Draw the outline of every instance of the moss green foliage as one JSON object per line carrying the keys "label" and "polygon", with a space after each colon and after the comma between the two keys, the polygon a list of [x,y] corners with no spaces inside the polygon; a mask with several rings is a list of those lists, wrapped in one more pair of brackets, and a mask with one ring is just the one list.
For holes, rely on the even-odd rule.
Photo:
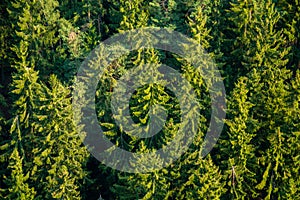
{"label": "moss green foliage", "polygon": [[[39,199],[133,199],[288,199],[293,200],[300,199],[300,65],[300,0],[145,0],[2,0],[0,7],[0,191],[0,199],[22,200]],[[73,119],[72,102],[73,83],[78,69],[85,58],[100,42],[116,34],[143,27],[162,27],[178,31],[192,38],[208,52],[220,70],[226,90],[226,114],[225,125],[218,143],[206,157],[201,157],[203,140],[209,128],[211,113],[211,100],[208,88],[210,83],[185,59],[173,53],[157,49],[138,49],[120,57],[110,64],[99,81],[95,96],[98,121],[108,139],[119,147],[132,152],[153,154],[153,158],[139,157],[138,163],[140,167],[163,166],[163,159],[154,152],[174,139],[180,126],[180,105],[174,93],[160,84],[146,84],[136,89],[130,99],[130,117],[139,126],[145,127],[151,119],[150,107],[159,103],[167,112],[166,123],[163,118],[156,119],[165,126],[154,137],[138,138],[117,125],[115,120],[125,120],[122,112],[113,117],[110,105],[113,88],[126,71],[140,68],[151,63],[148,70],[156,70],[159,64],[166,64],[182,75],[194,89],[199,107],[199,127],[192,143],[184,154],[168,166],[146,173],[129,173],[116,170],[106,166],[93,157],[82,143]],[[144,81],[145,77],[135,77],[137,81]],[[188,116],[192,116],[194,110],[187,110]],[[160,74],[153,74],[153,79],[159,79]],[[203,59],[203,68],[207,64]]]}

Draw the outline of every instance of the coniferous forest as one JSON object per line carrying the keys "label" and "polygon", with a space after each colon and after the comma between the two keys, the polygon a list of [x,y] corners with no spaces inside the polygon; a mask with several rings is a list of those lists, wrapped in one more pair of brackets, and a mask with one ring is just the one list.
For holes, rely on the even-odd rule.
{"label": "coniferous forest", "polygon": [[[0,199],[24,200],[37,199],[84,199],[88,200],[141,199],[267,199],[274,200],[285,199],[296,200],[300,198],[300,0],[88,0],[1,0],[0,37]],[[88,150],[79,136],[80,131],[75,124],[72,106],[74,85],[78,69],[87,57],[100,43],[116,34],[143,27],[162,27],[179,32],[197,41],[213,59],[220,72],[226,91],[226,107],[219,107],[227,113],[221,135],[213,149],[204,157],[199,156],[203,150],[201,146],[208,129],[212,110],[208,84],[189,62],[174,53],[152,48],[135,50],[117,59],[110,64],[97,85],[95,106],[98,122],[107,138],[117,146],[130,152],[151,153],[172,141],[181,125],[180,116],[180,106],[173,92],[158,84],[147,84],[138,88],[130,98],[130,112],[133,121],[141,126],[146,125],[150,117],[150,105],[159,104],[167,110],[168,115],[163,129],[155,136],[141,139],[130,135],[115,123],[110,105],[113,86],[127,70],[148,63],[172,65],[193,87],[201,109],[198,115],[200,124],[193,141],[186,152],[168,166],[145,173],[134,173],[121,171],[110,167],[97,160]],[[140,158],[140,165],[160,166],[159,156],[152,159]]]}

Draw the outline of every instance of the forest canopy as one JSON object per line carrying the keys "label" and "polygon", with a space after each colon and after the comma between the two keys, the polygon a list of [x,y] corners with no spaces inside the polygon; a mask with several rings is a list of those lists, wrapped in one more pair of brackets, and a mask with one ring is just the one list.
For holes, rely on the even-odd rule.
{"label": "forest canopy", "polygon": [[[300,45],[300,0],[294,0],[126,0],[2,0],[0,19],[0,199],[24,200],[37,199],[129,199],[288,199],[293,200],[300,199]],[[223,82],[226,93],[226,105],[216,105],[219,111],[226,113],[221,134],[212,150],[203,157],[203,142],[213,120],[212,93],[207,78],[197,71],[194,65],[176,53],[154,48],[139,48],[121,56],[109,64],[98,81],[94,96],[97,121],[93,121],[102,129],[106,138],[119,148],[140,155],[134,164],[130,159],[128,165],[136,165],[143,169],[150,166],[154,169],[144,173],[125,172],[106,165],[95,158],[83,142],[79,132],[87,131],[89,127],[79,128],[73,120],[82,113],[73,110],[74,85],[78,71],[93,50],[98,47],[98,57],[101,61],[99,44],[117,34],[121,34],[131,30],[158,27],[178,32],[192,39],[205,50],[218,69],[219,77],[212,72],[209,79]],[[164,64],[171,67],[176,73],[180,73],[193,89],[197,102],[189,105],[189,97],[183,105],[175,92],[161,84],[153,83],[143,84],[130,96],[129,105],[130,120],[140,127],[147,127],[147,123],[156,122],[160,132],[151,137],[140,138],[133,134],[141,134],[143,129],[120,127],[115,121],[128,120],[122,111],[116,113],[111,107],[114,87],[128,71],[152,63],[148,70],[158,70],[157,66]],[[177,159],[165,166],[163,158],[154,152],[175,140],[173,153],[178,152],[182,140],[177,133],[184,125],[194,130],[195,136],[186,151]],[[158,105],[166,111],[162,118],[153,118],[151,107]],[[182,91],[188,90],[180,84],[181,78],[169,75],[170,82],[177,82]],[[148,75],[135,76],[135,82],[147,81]],[[153,81],[161,78],[159,74],[152,73]],[[99,63],[89,62],[90,68],[96,68]],[[206,66],[208,61],[201,57],[199,62]],[[188,120],[185,125],[181,117],[183,113]],[[199,107],[199,112],[192,108],[194,104]],[[134,39],[137,44],[142,40],[138,37]],[[146,158],[145,154],[154,155]],[[185,45],[186,51],[191,47]]]}

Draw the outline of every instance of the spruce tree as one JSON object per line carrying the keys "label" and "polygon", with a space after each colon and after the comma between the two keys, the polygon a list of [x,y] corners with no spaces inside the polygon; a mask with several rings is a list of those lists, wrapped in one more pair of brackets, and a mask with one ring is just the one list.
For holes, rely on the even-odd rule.
{"label": "spruce tree", "polygon": [[[298,141],[298,124],[293,121],[297,119],[298,107],[294,107],[295,103],[294,95],[290,101],[291,94],[299,90],[295,83],[289,83],[291,73],[285,69],[281,69],[269,67],[263,70],[254,70],[246,77],[241,78],[231,97],[229,105],[230,117],[227,122],[229,129],[227,130],[228,136],[221,150],[228,153],[228,183],[231,189],[231,193],[234,197],[239,198],[246,199],[250,198],[283,199],[288,196],[285,191],[293,191],[289,196],[295,198],[295,191],[294,186],[284,180],[290,179],[293,184],[299,184],[292,177],[297,175],[292,175],[297,167],[295,147]],[[291,107],[293,107],[293,111],[291,113]],[[283,142],[288,140],[289,143]]]}
{"label": "spruce tree", "polygon": [[35,62],[36,69],[39,70],[42,77],[47,76],[56,66],[54,65],[59,65],[61,61],[60,56],[56,51],[57,45],[59,38],[55,36],[59,33],[58,32],[59,12],[57,11],[58,3],[56,0],[50,1],[35,1],[17,0],[12,2],[8,9],[10,15],[12,26],[16,32],[14,36],[15,45],[24,40],[28,42],[28,59],[31,62]]}
{"label": "spruce tree", "polygon": [[[14,113],[19,116],[20,128],[22,132],[22,138],[24,153],[21,158],[14,152],[14,158],[22,160],[24,156],[23,168],[19,169],[27,176],[26,180],[29,187],[35,188],[37,199],[52,198],[64,198],[69,199],[80,198],[80,191],[83,187],[81,182],[86,174],[84,170],[87,154],[84,147],[82,147],[81,141],[76,132],[73,123],[70,95],[69,89],[64,87],[54,76],[50,76],[49,84],[50,88],[43,84],[40,84],[38,80],[38,73],[34,69],[34,60],[28,60],[28,41],[22,40],[19,46],[15,46],[14,50],[19,59],[14,66],[16,70],[11,87],[14,103]],[[8,142],[10,148],[12,144]],[[52,119],[52,121],[47,120]]]}
{"label": "spruce tree", "polygon": [[254,104],[249,101],[249,94],[248,83],[249,81],[247,77],[241,77],[236,84],[228,100],[228,104],[227,119],[226,136],[225,141],[220,141],[219,150],[222,154],[222,163],[227,169],[224,174],[227,175],[227,185],[230,189],[230,193],[224,197],[230,199],[236,198],[240,199],[251,198],[245,196],[256,193],[253,187],[257,183],[255,171],[257,169],[257,165],[255,168],[256,158],[254,153],[255,147],[252,141],[255,136],[255,131],[259,128],[257,120],[252,118],[250,112]]}
{"label": "spruce tree", "polygon": [[[13,76],[13,81],[11,85],[12,98],[14,101],[13,110],[13,114],[18,116],[15,121],[17,120],[18,127],[17,131],[13,131],[11,134],[11,140],[7,140],[5,145],[5,149],[4,156],[8,154],[13,147],[14,149],[13,155],[11,158],[16,162],[18,167],[14,170],[22,170],[23,176],[20,172],[13,172],[17,174],[12,174],[12,178],[16,178],[15,175],[20,177],[27,181],[26,185],[30,188],[34,187],[28,176],[30,176],[30,171],[33,166],[32,159],[32,154],[30,153],[33,147],[33,142],[35,138],[34,133],[34,128],[32,125],[34,122],[33,116],[37,108],[36,102],[40,93],[40,85],[37,81],[38,77],[38,74],[29,63],[27,60],[27,41],[20,41],[20,48],[15,48],[17,55],[20,60],[19,62],[16,62],[15,67],[16,71]],[[14,148],[15,144],[13,138],[22,138],[22,140],[17,143],[21,143],[22,155],[20,148]],[[13,126],[17,126],[14,123]],[[15,187],[14,185],[9,187]]]}
{"label": "spruce tree", "polygon": [[[226,63],[225,68],[228,74],[233,76],[229,78],[233,84],[240,76],[245,75],[253,69],[262,66],[262,62],[260,55],[255,53],[258,48],[269,55],[264,58],[271,60],[274,58],[273,62],[277,63],[276,66],[284,66],[287,62],[288,54],[290,47],[286,48],[285,39],[286,41],[283,31],[277,28],[283,16],[278,10],[273,2],[268,0],[262,1],[244,1],[234,0],[229,2],[226,18],[227,19],[226,23],[227,27],[224,31],[226,35],[224,39],[223,51],[225,55],[224,56]],[[268,49],[276,49],[277,51],[271,51]],[[233,85],[229,83],[230,89]],[[287,49],[284,51],[281,49]]]}
{"label": "spruce tree", "polygon": [[[164,195],[156,191],[155,188],[159,185],[163,188],[165,188],[164,184],[160,183],[155,184],[154,176],[160,179],[158,174],[155,172],[143,175],[144,174],[131,174],[119,172],[111,172],[115,174],[116,182],[111,189],[116,199],[122,199],[143,198],[147,199],[154,198],[162,198]],[[143,126],[149,121],[149,108],[156,103],[166,104],[166,100],[158,101],[161,96],[161,99],[165,99],[166,95],[163,87],[155,84],[149,84],[139,87],[134,95],[133,93],[131,103],[130,101],[132,116],[134,118],[135,122]],[[143,1],[134,1],[132,2],[120,2],[120,11],[123,17],[118,30],[122,32],[125,30],[129,30],[146,26],[148,19],[148,12]],[[119,59],[119,62],[115,63],[112,69],[116,69],[114,74],[111,73],[107,74],[112,80],[123,75],[125,69],[136,68],[142,67],[147,63],[158,64],[159,62],[157,52],[153,49],[140,49],[122,58]],[[127,133],[123,133],[114,125],[108,126],[108,123],[102,123],[100,124],[107,129],[107,135],[115,140],[123,148],[129,151],[133,151],[143,153],[152,151],[159,139],[148,139],[142,140],[132,137]],[[108,90],[103,87],[104,86],[112,87],[117,80],[110,82],[111,85],[103,84],[101,88],[107,90],[105,97],[110,97]],[[116,116],[122,120],[125,118],[122,115]],[[99,108],[103,108],[103,104],[99,105]],[[145,162],[145,160],[140,160],[141,164]],[[106,114],[100,118],[104,119]],[[146,81],[141,79],[140,81],[144,82]],[[147,160],[147,162],[154,163],[148,160]],[[158,95],[157,99],[153,99]]]}
{"label": "spruce tree", "polygon": [[[138,174],[118,173],[118,181],[111,189],[114,194],[119,194],[118,199],[131,199],[135,198],[144,199],[177,199],[214,198],[218,199],[224,191],[223,189],[222,176],[220,172],[213,162],[210,156],[204,159],[201,158],[201,147],[203,140],[204,134],[207,129],[207,124],[205,118],[209,116],[209,111],[204,109],[199,119],[202,127],[197,132],[195,140],[188,151],[180,158],[176,162],[165,168],[144,174]],[[193,85],[195,92],[201,100],[201,108],[208,107],[210,101],[203,77],[190,65],[185,61],[175,55],[175,57],[182,66],[180,66],[181,71],[187,80]],[[205,11],[201,5],[198,5],[187,20],[191,31],[191,35],[196,39],[199,44],[203,44],[205,48],[209,48],[209,31],[205,26],[207,15],[203,14]],[[172,105],[168,111],[169,115],[173,112],[175,113],[170,115],[171,120],[166,122],[168,125],[173,119],[174,125],[169,127],[165,127],[162,132],[162,138],[163,144],[167,143],[169,139],[173,139],[180,125],[177,120],[179,114],[176,107],[177,102],[172,96],[173,101],[169,101]],[[150,152],[153,147],[157,148],[160,143],[159,137],[154,136],[151,140],[153,145],[147,145],[147,139],[140,144],[138,152]],[[140,163],[146,167],[153,163],[151,160],[146,160],[141,158]],[[144,94],[138,90],[134,98],[139,98],[143,99]],[[142,114],[141,105],[132,108]],[[145,101],[138,100],[143,107]],[[159,166],[161,163],[156,163],[152,166]],[[148,90],[144,87],[142,91]],[[187,113],[194,112],[186,110]],[[165,105],[161,101],[161,105]],[[133,116],[135,115],[133,111]]]}
{"label": "spruce tree", "polygon": [[[202,158],[204,137],[206,132],[208,132],[208,119],[211,113],[211,110],[209,110],[211,98],[208,93],[208,89],[211,83],[209,78],[205,75],[196,70],[192,64],[182,60],[181,57],[177,59],[182,63],[181,68],[183,75],[190,83],[193,87],[199,101],[201,110],[200,111],[199,121],[200,125],[195,138],[188,151],[176,162],[166,169],[169,171],[168,178],[172,177],[170,183],[170,190],[166,198],[177,199],[220,199],[221,195],[225,192],[224,188],[224,183],[222,183],[222,176],[220,171],[213,161],[210,155],[208,155],[204,158]],[[207,50],[211,47],[212,37],[210,34],[211,29],[207,25],[211,15],[210,8],[211,3],[207,1],[195,5],[186,20],[192,38],[206,50]],[[205,68],[211,64],[209,60],[206,60],[204,55],[201,67]],[[215,57],[212,52],[210,56]],[[212,71],[211,76],[215,75]]]}
{"label": "spruce tree", "polygon": [[289,185],[277,184],[284,181],[288,175],[283,170],[295,168],[294,164],[290,161],[294,156],[293,149],[288,155],[282,142],[292,137],[297,142],[297,137],[293,132],[297,130],[295,124],[288,121],[297,118],[288,114],[291,106],[291,101],[289,101],[291,72],[285,68],[288,62],[288,58],[291,48],[285,46],[285,38],[282,30],[276,29],[282,17],[281,13],[276,9],[275,4],[270,1],[237,1],[231,4],[231,10],[233,13],[231,20],[235,23],[237,28],[235,32],[239,36],[235,42],[239,46],[233,53],[237,62],[236,67],[241,67],[240,75],[245,75],[240,77],[228,100],[229,104],[227,126],[224,137],[225,140],[220,143],[220,149],[223,153],[224,163],[227,167],[227,179],[231,194],[226,198],[238,198],[243,199],[256,198],[277,199],[284,198],[282,192],[283,188],[289,188]]}
{"label": "spruce tree", "polygon": [[7,162],[8,162],[7,171],[3,176],[6,187],[0,194],[4,193],[4,195],[0,195],[4,198],[23,200],[34,199],[36,192],[33,187],[30,187],[28,183],[30,173],[23,171],[24,163],[24,158],[26,162],[25,152],[23,146],[24,142],[22,140],[22,135],[20,129],[19,121],[19,117],[17,115],[13,121],[10,132],[11,134],[11,139],[9,143],[7,143],[11,145],[11,149],[8,149],[5,153],[1,155],[1,160],[8,155]]}
{"label": "spruce tree", "polygon": [[34,166],[31,170],[31,180],[35,183],[40,183],[35,186],[38,192],[37,198],[44,199],[81,199],[80,191],[82,188],[82,184],[83,180],[87,174],[87,171],[84,171],[88,153],[83,145],[82,147],[82,142],[77,133],[73,121],[71,103],[70,93],[69,89],[62,85],[55,75],[51,75],[48,83],[49,86],[43,85],[44,96],[39,103],[39,108],[34,115],[35,121],[33,124],[35,130],[34,148],[32,150],[32,154]]}
{"label": "spruce tree", "polygon": [[25,39],[28,43],[28,60],[35,63],[35,68],[39,71],[41,80],[46,80],[51,74],[55,74],[63,81],[69,83],[72,79],[84,56],[88,52],[95,46],[96,42],[95,33],[92,37],[87,37],[88,31],[91,25],[86,25],[85,28],[80,28],[85,24],[80,24],[78,25],[74,22],[61,16],[59,8],[59,3],[57,0],[45,1],[36,1],[16,0],[9,5],[8,9],[13,29],[17,32],[13,35],[14,43],[16,44]]}

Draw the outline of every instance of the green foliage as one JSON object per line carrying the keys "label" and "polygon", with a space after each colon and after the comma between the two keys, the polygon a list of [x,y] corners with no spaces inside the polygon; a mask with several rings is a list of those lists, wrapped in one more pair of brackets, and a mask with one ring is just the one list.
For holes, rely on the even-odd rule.
{"label": "green foliage", "polygon": [[4,176],[4,178],[5,182],[8,187],[7,191],[7,195],[4,198],[21,200],[34,199],[36,193],[34,189],[28,185],[27,181],[29,178],[29,173],[25,173],[23,169],[24,165],[24,161],[25,153],[22,143],[23,143],[22,138],[22,137],[19,125],[19,119],[17,115],[13,121],[11,129],[12,138],[11,143],[13,149],[10,156],[8,157],[8,161],[9,163],[7,168],[8,172],[8,177]]}
{"label": "green foliage", "polygon": [[[293,169],[297,168],[294,160],[298,155],[291,146],[295,146],[298,141],[297,131],[298,123],[292,123],[298,116],[291,114],[298,111],[298,107],[294,107],[295,101],[290,101],[290,92],[299,90],[297,88],[291,89],[291,85],[288,82],[291,75],[287,70],[281,69],[272,70],[269,68],[261,71],[254,71],[250,73],[248,78],[241,78],[230,100],[229,109],[231,116],[227,123],[229,127],[227,141],[230,150],[221,149],[225,152],[230,152],[229,156],[228,176],[230,179],[231,192],[234,197],[245,199],[259,197],[269,199],[284,199],[286,193],[282,191],[290,190],[291,186],[279,184],[289,177],[293,177]],[[286,144],[287,140],[291,141]]]}
{"label": "green foliage", "polygon": [[[4,131],[2,129],[2,127],[4,124],[5,123],[4,110],[7,106],[6,100],[2,94],[0,94],[0,132]],[[0,134],[0,138],[4,135]],[[0,90],[2,88],[1,84],[0,86]]]}
{"label": "green foliage", "polygon": [[228,101],[229,107],[226,133],[220,147],[225,158],[222,162],[227,165],[228,187],[230,187],[231,194],[226,198],[252,199],[250,198],[285,199],[285,191],[291,186],[280,184],[290,175],[284,170],[291,171],[288,169],[295,168],[292,158],[296,155],[285,147],[287,138],[294,138],[293,141],[297,142],[297,136],[292,133],[297,130],[297,125],[291,122],[298,117],[290,115],[293,104],[289,99],[292,91],[297,89],[291,89],[291,84],[290,80],[292,75],[285,67],[288,62],[288,58],[291,48],[285,48],[286,41],[281,30],[277,30],[276,27],[281,17],[275,6],[271,1],[262,2],[250,1],[239,1],[232,4],[231,10],[235,14],[230,18],[235,24],[237,29],[236,33],[240,33],[234,43],[241,47],[232,52],[242,67],[240,72],[246,76],[240,77],[232,92]]}
{"label": "green foliage", "polygon": [[[8,17],[7,6],[9,3],[9,1],[5,0],[1,2],[0,8],[1,12],[0,17],[0,59],[1,57],[0,64],[0,69],[3,70],[3,68],[8,67],[10,58],[11,59],[13,59],[10,51],[10,47],[11,43],[10,38],[11,40],[11,35],[13,32],[13,30],[10,23],[7,19]],[[1,79],[4,79],[4,75],[2,70]]]}
{"label": "green foliage", "polygon": [[228,136],[223,143],[222,141],[220,149],[224,153],[223,157],[228,158],[223,160],[224,164],[227,165],[227,175],[228,179],[227,183],[230,188],[230,190],[234,197],[241,199],[245,198],[247,194],[256,194],[252,187],[250,186],[256,184],[255,173],[256,168],[253,169],[256,159],[255,154],[253,154],[255,147],[252,142],[252,141],[255,136],[255,132],[258,128],[257,125],[257,121],[251,117],[250,111],[254,105],[248,100],[249,92],[247,85],[248,79],[245,77],[239,79],[239,81],[236,85],[234,90],[231,95],[229,100],[228,111],[229,119],[225,122],[228,126],[227,132]]}
{"label": "green foliage", "polygon": [[284,1],[279,1],[277,2],[278,8],[279,9],[283,16],[280,21],[280,27],[282,27],[284,34],[287,38],[286,42],[286,46],[292,49],[289,55],[289,62],[287,66],[295,72],[298,68],[299,70],[300,62],[300,42],[299,44],[300,32],[299,28],[300,26],[300,4],[299,0],[282,0]]}
{"label": "green foliage", "polygon": [[11,85],[12,89],[11,92],[14,96],[13,95],[14,105],[16,110],[15,114],[20,116],[20,122],[24,125],[25,129],[29,127],[31,123],[30,118],[34,111],[36,101],[35,97],[39,90],[41,86],[37,83],[38,77],[38,73],[34,70],[32,64],[31,67],[28,58],[28,42],[22,40],[19,47],[15,49],[17,57],[21,60],[15,63],[16,73],[12,75],[13,81]]}
{"label": "green foliage", "polygon": [[13,26],[16,32],[14,36],[14,42],[15,42],[13,51],[17,53],[15,49],[18,43],[22,41],[26,41],[28,49],[28,62],[29,60],[33,66],[34,64],[40,72],[42,77],[47,76],[51,71],[55,69],[55,65],[60,63],[60,58],[58,53],[56,53],[56,49],[59,38],[57,37],[58,23],[60,16],[59,12],[57,11],[58,3],[56,0],[48,1],[29,1],[17,0],[11,3],[9,10],[10,18],[15,21]]}
{"label": "green foliage", "polygon": [[[239,1],[232,3],[231,11],[232,15],[229,19],[232,20],[236,28],[232,30],[236,31],[237,37],[232,41],[236,47],[232,53],[237,59],[237,67],[246,72],[240,72],[244,74],[254,68],[263,67],[266,65],[272,64],[277,67],[284,66],[287,62],[286,56],[290,48],[285,48],[285,40],[282,31],[276,31],[276,26],[282,16],[280,14],[275,7],[275,4],[269,0],[264,1]],[[263,53],[264,57],[257,53],[257,51]]]}
{"label": "green foliage", "polygon": [[[169,166],[161,170],[157,170],[144,174],[139,174],[117,173],[117,178],[116,183],[111,188],[112,193],[114,194],[116,199],[185,199],[208,198],[220,198],[224,191],[223,189],[222,176],[210,157],[203,159],[200,158],[201,152],[201,147],[205,131],[207,128],[205,117],[209,116],[209,111],[205,108],[210,100],[207,93],[207,89],[203,79],[199,73],[193,67],[180,58],[178,58],[174,56],[182,65],[180,69],[185,77],[194,87],[195,92],[200,99],[203,115],[200,116],[201,124],[194,142],[187,153],[177,161]],[[180,112],[176,111],[177,107],[175,98],[162,87],[158,85],[149,84],[137,89],[133,95],[130,102],[132,113],[132,118],[139,124],[143,125],[149,118],[149,106],[158,104],[168,109],[168,118],[166,122],[166,126],[158,135],[142,140],[138,140],[123,133],[121,137],[117,134],[112,132],[118,130],[115,126],[105,126],[109,131],[109,136],[117,137],[117,144],[126,149],[140,153],[153,152],[153,158],[157,159],[153,150],[165,145],[172,139],[174,139],[180,125],[178,120]],[[191,28],[192,35],[202,44],[208,46],[209,31],[205,28],[205,21],[198,26],[198,22],[204,15],[200,6],[191,14],[191,18],[186,19],[188,24]],[[137,53],[131,61],[130,67],[138,68],[145,63],[159,63],[161,54],[156,54],[151,50],[137,51]],[[163,162],[162,158],[158,158],[161,162],[152,163],[153,161],[142,157],[138,161],[141,166],[146,167],[152,164],[159,167]],[[158,75],[151,73],[151,75],[156,80]],[[191,116],[194,111],[190,109],[188,116]],[[147,66],[151,69],[152,71],[152,66]],[[105,95],[106,98],[111,95]],[[109,89],[104,90],[109,92]],[[134,20],[141,20],[139,18]],[[103,105],[109,105],[108,103]]]}
{"label": "green foliage", "polygon": [[[300,115],[300,0],[238,0],[222,1],[196,0],[191,1],[179,0],[120,0],[3,0],[0,6],[0,192],[0,199],[199,199],[300,199],[299,159]],[[198,115],[199,125],[192,143],[184,154],[168,166],[146,173],[130,173],[117,171],[100,163],[88,153],[78,136],[79,132],[72,119],[81,113],[72,113],[72,83],[83,60],[100,42],[117,33],[148,26],[167,28],[178,31],[192,38],[207,51],[221,71],[228,94],[225,127],[216,148],[203,159],[203,141],[208,130],[212,110],[209,89],[211,85],[210,78],[216,78],[213,71],[203,75],[189,61],[196,58],[182,58],[170,52],[154,49],[137,49],[115,60],[107,67],[99,81],[95,96],[98,121],[108,139],[122,149],[137,153],[149,153],[152,157],[136,156],[137,162],[124,162],[131,166],[147,170],[149,166],[161,168],[166,159],[154,153],[174,139],[182,125],[180,115],[184,113],[191,118]],[[180,104],[175,93],[158,81],[163,75],[156,73],[159,64],[167,64],[183,76],[194,89],[199,110],[187,109],[181,112]],[[122,110],[113,116],[111,105],[113,91],[124,75],[146,67],[150,73],[132,74],[136,83],[144,83],[152,79],[158,82],[139,85],[131,96],[129,102],[130,116],[125,116]],[[162,126],[158,133],[152,137],[140,138],[133,134],[143,134],[150,122],[156,122],[155,128]],[[154,119],[152,114],[157,112],[157,104],[167,112],[166,120],[163,116]],[[98,69],[100,61],[106,62],[99,49],[99,61],[89,63],[93,69]],[[115,122],[118,120],[136,123],[130,129]],[[212,63],[197,57],[203,71]],[[181,82],[172,74],[168,74],[172,81]],[[175,144],[171,154],[181,150]],[[181,90],[187,92],[187,88],[178,83]],[[175,143],[180,145],[182,138],[178,137]],[[124,157],[117,157],[121,163]],[[133,36],[132,40],[141,41]]]}
{"label": "green foliage", "polygon": [[87,151],[81,144],[81,140],[78,136],[73,121],[71,105],[70,91],[60,83],[56,77],[52,75],[49,80],[49,86],[43,85],[44,92],[44,96],[39,103],[39,109],[35,114],[35,121],[33,125],[35,130],[36,139],[34,141],[34,147],[32,150],[32,157],[34,165],[31,171],[31,180],[40,184],[35,186],[39,192],[37,198],[44,199],[80,199],[80,191],[83,178],[88,174],[84,169],[87,158]]}

